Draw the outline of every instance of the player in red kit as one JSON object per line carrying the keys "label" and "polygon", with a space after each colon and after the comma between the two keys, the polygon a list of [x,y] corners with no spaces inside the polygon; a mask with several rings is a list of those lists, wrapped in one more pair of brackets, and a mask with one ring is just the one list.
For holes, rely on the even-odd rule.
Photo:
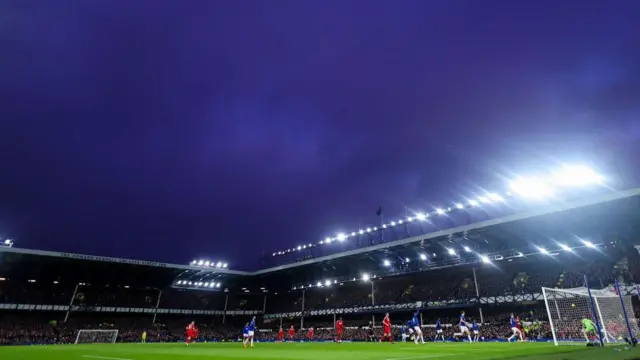
{"label": "player in red kit", "polygon": [[343,330],[343,322],[342,318],[338,318],[340,319],[336,322],[336,330],[337,334],[336,341],[337,343],[341,343]]}
{"label": "player in red kit", "polygon": [[293,325],[292,325],[289,330],[289,339],[290,341],[294,341],[295,330]]}
{"label": "player in red kit", "polygon": [[284,338],[284,331],[282,327],[279,329],[278,336],[278,342],[283,342]]}
{"label": "player in red kit", "polygon": [[384,329],[383,335],[381,339],[381,343],[387,340],[392,343],[393,343],[393,338],[391,332],[391,325],[390,318],[388,313],[386,313],[384,318],[383,321],[383,331]]}
{"label": "player in red kit", "polygon": [[190,344],[192,337],[195,341],[195,323],[193,320],[186,328],[186,344],[187,346]]}
{"label": "player in red kit", "polygon": [[308,330],[308,339],[310,342],[313,341],[313,334],[314,330],[313,327],[310,327]]}
{"label": "player in red kit", "polygon": [[520,329],[520,331],[522,335],[522,340],[525,341],[526,339],[526,335],[524,329],[522,328],[520,320],[518,316],[516,316],[516,326],[519,331]]}

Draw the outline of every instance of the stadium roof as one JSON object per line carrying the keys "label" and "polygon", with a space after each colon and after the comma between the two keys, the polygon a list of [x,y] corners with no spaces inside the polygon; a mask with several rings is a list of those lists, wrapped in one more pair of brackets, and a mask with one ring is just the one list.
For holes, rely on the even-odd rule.
{"label": "stadium roof", "polygon": [[496,260],[517,257],[521,253],[540,252],[536,246],[559,245],[554,239],[571,242],[570,246],[585,246],[579,242],[580,236],[595,236],[594,242],[602,239],[605,233],[627,228],[631,217],[640,218],[637,203],[640,188],[598,195],[574,202],[559,202],[529,211],[435,232],[384,243],[309,260],[260,270],[255,272],[247,272],[216,268],[205,268],[195,265],[183,265],[88,255],[6,247],[0,246],[0,277],[16,272],[19,263],[21,276],[65,273],[69,277],[80,280],[92,274],[77,274],[77,263],[95,264],[91,267],[97,278],[105,278],[104,274],[113,274],[112,279],[132,273],[132,266],[144,278],[153,278],[159,287],[187,280],[210,285],[223,276],[225,285],[277,288],[288,288],[298,282],[324,279],[328,276],[349,276],[366,271],[375,271],[386,265],[392,270],[411,271],[480,262],[484,259]]}

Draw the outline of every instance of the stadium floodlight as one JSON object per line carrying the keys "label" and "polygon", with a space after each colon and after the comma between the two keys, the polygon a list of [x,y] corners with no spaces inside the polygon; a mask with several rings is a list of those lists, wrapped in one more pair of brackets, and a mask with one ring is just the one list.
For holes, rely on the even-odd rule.
{"label": "stadium floodlight", "polygon": [[471,252],[471,250],[469,246],[465,246],[463,247],[466,252]]}
{"label": "stadium floodlight", "polygon": [[410,259],[409,258],[405,258],[405,262],[408,263],[410,262]]}
{"label": "stadium floodlight", "polygon": [[389,224],[392,226],[395,226],[396,225],[395,221],[393,221]]}
{"label": "stadium floodlight", "polygon": [[416,216],[417,219],[421,221],[427,220],[426,219],[426,215],[422,213],[417,213]]}
{"label": "stadium floodlight", "polygon": [[595,248],[596,246],[595,244],[591,243],[592,242],[586,240],[582,240],[582,241],[584,244],[586,246],[590,248]]}
{"label": "stadium floodlight", "polygon": [[538,248],[539,252],[543,254],[548,255],[549,253],[545,248],[539,247]]}
{"label": "stadium floodlight", "polygon": [[203,266],[204,265],[204,261],[203,260],[199,260],[198,263],[199,266]]}
{"label": "stadium floodlight", "polygon": [[457,209],[463,209],[464,207],[464,205],[460,203],[456,203],[455,206]]}
{"label": "stadium floodlight", "polygon": [[344,241],[346,239],[346,235],[343,233],[339,233],[336,238],[339,241]]}
{"label": "stadium floodlight", "polygon": [[222,263],[220,262],[219,261],[216,265],[217,268],[221,268],[222,267]]}
{"label": "stadium floodlight", "polygon": [[384,223],[382,226],[383,229],[386,229],[387,227],[386,223],[385,225]]}
{"label": "stadium floodlight", "polygon": [[333,240],[329,237],[328,236],[325,240],[326,243],[331,243],[332,241]]}
{"label": "stadium floodlight", "polygon": [[194,260],[190,262],[190,265],[193,266],[197,265],[197,261],[195,260]]}
{"label": "stadium floodlight", "polygon": [[351,235],[351,236],[355,236],[356,234],[356,232],[352,232]]}
{"label": "stadium floodlight", "polygon": [[334,284],[338,283],[337,282],[337,280],[334,280]]}
{"label": "stadium floodlight", "polygon": [[445,211],[443,209],[439,208],[437,208],[436,211],[437,214],[441,215],[445,214]]}
{"label": "stadium floodlight", "polygon": [[330,280],[326,280],[325,282],[325,286],[330,286],[331,285],[331,281]]}
{"label": "stadium floodlight", "polygon": [[376,231],[378,230],[377,227],[374,227],[373,230]]}
{"label": "stadium floodlight", "polygon": [[365,233],[364,232],[363,230],[359,230],[359,234],[361,235]]}
{"label": "stadium floodlight", "polygon": [[603,181],[603,177],[592,169],[588,167],[580,165],[573,165],[571,166],[565,166],[556,173],[552,178],[553,183],[559,186],[563,186],[576,187],[597,184],[601,184]]}
{"label": "stadium floodlight", "polygon": [[536,179],[532,178],[528,179],[521,178],[515,180],[511,182],[510,186],[512,191],[517,194],[523,197],[533,199],[542,199],[547,198],[553,196],[554,192],[553,188],[547,183],[543,181]]}
{"label": "stadium floodlight", "polygon": [[423,260],[427,260],[427,258],[426,254],[420,254],[420,259]]}
{"label": "stadium floodlight", "polygon": [[219,281],[216,285],[216,288],[220,288],[221,287],[221,283]]}
{"label": "stadium floodlight", "polygon": [[469,205],[471,206],[475,206],[479,205],[478,201],[476,200],[469,200]]}
{"label": "stadium floodlight", "polygon": [[370,280],[370,276],[366,273],[365,272],[362,276],[362,280],[365,281],[365,282]]}
{"label": "stadium floodlight", "polygon": [[565,251],[570,251],[568,252],[572,251],[570,247],[565,244],[559,244],[561,248]]}
{"label": "stadium floodlight", "polygon": [[448,250],[447,248],[448,254],[452,255],[456,255],[456,253],[454,249],[450,248]]}
{"label": "stadium floodlight", "polygon": [[411,217],[407,217],[406,221],[408,222],[412,222],[413,220],[413,218]]}
{"label": "stadium floodlight", "polygon": [[210,262],[208,261],[207,260],[204,264],[204,266],[208,266],[206,267],[210,266]]}
{"label": "stadium floodlight", "polygon": [[489,258],[485,255],[481,255],[480,258],[481,259],[483,263],[490,263],[490,262]]}
{"label": "stadium floodlight", "polygon": [[389,267],[391,265],[390,261],[385,259],[383,262],[383,265],[387,267]]}
{"label": "stadium floodlight", "polygon": [[367,228],[366,230],[367,232],[371,232],[373,230],[371,228]]}
{"label": "stadium floodlight", "polygon": [[226,269],[228,267],[228,263],[224,263],[223,262],[222,267]]}
{"label": "stadium floodlight", "polygon": [[299,245],[297,248],[298,251],[302,249],[301,245],[300,247]]}
{"label": "stadium floodlight", "polygon": [[403,222],[404,221],[400,220],[399,219],[398,224],[402,224]]}
{"label": "stadium floodlight", "polygon": [[318,281],[316,285],[316,286],[321,287],[322,285],[322,283]]}

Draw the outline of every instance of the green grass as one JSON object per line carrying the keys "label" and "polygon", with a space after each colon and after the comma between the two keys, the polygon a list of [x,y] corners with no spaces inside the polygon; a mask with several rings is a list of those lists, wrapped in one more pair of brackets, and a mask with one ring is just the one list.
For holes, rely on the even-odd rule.
{"label": "green grass", "polygon": [[254,360],[425,360],[440,360],[444,359],[459,360],[515,359],[522,360],[599,360],[640,359],[640,347],[636,349],[616,351],[612,348],[588,348],[580,346],[565,346],[557,347],[547,343],[482,343],[478,344],[454,343],[416,345],[412,343],[345,343],[341,344],[329,343],[286,343],[282,344],[266,343],[258,343],[255,348],[243,348],[241,343],[198,343],[187,347],[183,344],[114,344],[0,347],[0,359],[15,360],[196,360],[200,359],[231,360],[239,359]]}

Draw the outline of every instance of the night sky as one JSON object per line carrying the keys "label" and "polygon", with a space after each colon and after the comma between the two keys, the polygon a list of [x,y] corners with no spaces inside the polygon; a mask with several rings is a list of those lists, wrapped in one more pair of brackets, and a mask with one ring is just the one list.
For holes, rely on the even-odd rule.
{"label": "night sky", "polygon": [[429,210],[440,202],[456,200],[481,188],[501,190],[510,175],[563,162],[618,163],[627,166],[640,150],[640,1],[463,1],[443,0],[283,1],[271,0],[35,1],[11,0],[0,3],[0,235],[16,240],[16,246],[179,263],[202,257],[229,261],[231,268],[256,269],[260,256],[364,225],[375,224],[378,205],[390,216],[404,214],[404,207]]}

